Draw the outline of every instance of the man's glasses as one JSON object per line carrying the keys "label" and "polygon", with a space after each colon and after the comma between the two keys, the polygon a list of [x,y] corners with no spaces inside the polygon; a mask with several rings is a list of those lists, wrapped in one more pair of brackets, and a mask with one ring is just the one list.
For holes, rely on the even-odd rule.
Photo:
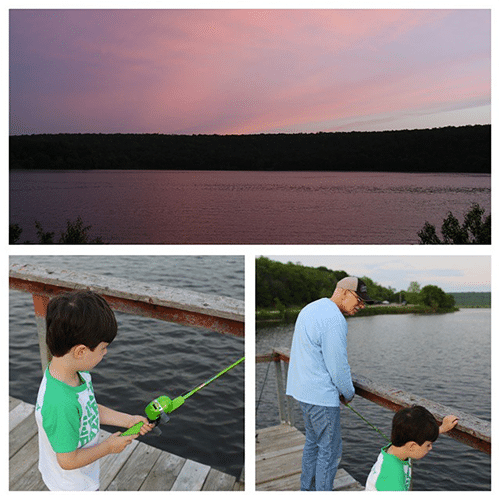
{"label": "man's glasses", "polygon": [[357,295],[358,294],[350,290],[349,291],[356,297],[358,305],[359,304],[364,303],[364,300]]}

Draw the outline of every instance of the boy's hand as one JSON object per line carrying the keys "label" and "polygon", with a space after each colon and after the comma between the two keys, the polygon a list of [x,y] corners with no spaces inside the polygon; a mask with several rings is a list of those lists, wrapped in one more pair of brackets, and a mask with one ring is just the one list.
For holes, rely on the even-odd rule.
{"label": "boy's hand", "polygon": [[125,426],[125,427],[129,428],[135,425],[140,422],[143,422],[143,426],[142,424],[140,431],[140,435],[144,435],[152,430],[155,426],[155,424],[151,424],[148,419],[142,416],[138,415],[135,416],[129,415],[130,419],[130,424]]}
{"label": "boy's hand", "polygon": [[439,428],[439,434],[444,433],[449,431],[455,427],[458,423],[459,418],[453,415],[449,415],[445,417],[444,416],[442,424]]}
{"label": "boy's hand", "polygon": [[121,432],[115,432],[105,440],[102,444],[106,446],[106,450],[109,454],[113,453],[116,454],[122,452],[132,441],[138,437],[138,435],[120,436]]}

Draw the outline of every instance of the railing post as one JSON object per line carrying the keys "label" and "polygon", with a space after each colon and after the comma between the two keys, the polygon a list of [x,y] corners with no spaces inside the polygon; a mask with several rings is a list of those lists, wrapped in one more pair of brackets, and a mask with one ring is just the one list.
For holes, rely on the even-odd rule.
{"label": "railing post", "polygon": [[40,354],[42,369],[42,373],[44,372],[52,357],[52,356],[46,344],[46,322],[45,320],[47,308],[50,299],[49,297],[37,294],[32,294],[33,299],[38,337]]}
{"label": "railing post", "polygon": [[[295,425],[294,418],[293,407],[293,403],[294,401],[292,397],[288,396],[287,398],[286,396],[287,411],[287,415],[288,423],[293,426]],[[285,381],[285,392],[286,390],[286,383],[288,375],[288,373],[289,363],[285,361],[284,363]]]}
{"label": "railing post", "polygon": [[282,374],[281,363],[280,359],[274,360],[276,369],[278,401],[279,413],[281,423],[287,422],[286,416],[285,401],[285,393]]}

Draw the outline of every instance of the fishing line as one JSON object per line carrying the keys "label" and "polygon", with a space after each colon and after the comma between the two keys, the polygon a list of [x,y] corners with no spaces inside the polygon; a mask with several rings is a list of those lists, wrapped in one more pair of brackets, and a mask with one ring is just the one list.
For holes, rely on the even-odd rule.
{"label": "fishing line", "polygon": [[[270,366],[273,360],[269,360],[268,364],[264,378],[263,384],[261,389],[259,397],[256,404],[256,409],[255,414],[257,417],[257,414],[260,403],[267,379],[267,378],[269,371]],[[273,345],[272,350],[274,350],[276,345],[278,334],[279,333],[275,332],[274,340],[274,344]]]}
{"label": "fishing line", "polygon": [[349,403],[345,403],[345,407],[346,406],[357,415],[365,422],[377,432],[381,435],[389,442],[391,442],[389,438],[379,429],[371,423],[364,417],[352,407]]}

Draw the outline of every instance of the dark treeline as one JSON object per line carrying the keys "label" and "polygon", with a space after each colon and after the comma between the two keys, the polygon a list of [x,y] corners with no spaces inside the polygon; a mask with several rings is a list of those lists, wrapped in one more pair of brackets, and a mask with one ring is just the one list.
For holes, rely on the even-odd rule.
{"label": "dark treeline", "polygon": [[368,294],[375,300],[397,302],[403,297],[392,288],[386,288],[376,283],[369,278],[359,274],[349,274],[342,270],[334,271],[324,267],[313,268],[290,262],[285,264],[262,257],[256,258],[256,308],[273,308],[297,306],[301,307],[317,299],[324,297],[331,297],[338,281],[344,277],[353,276],[362,277],[367,287]]}
{"label": "dark treeline", "polygon": [[10,169],[47,169],[72,170],[76,169],[231,170],[264,170],[287,171],[300,170],[331,171],[441,172],[491,173],[491,125],[478,125],[420,130],[299,134],[220,135],[102,134],[58,134],[10,136]]}

